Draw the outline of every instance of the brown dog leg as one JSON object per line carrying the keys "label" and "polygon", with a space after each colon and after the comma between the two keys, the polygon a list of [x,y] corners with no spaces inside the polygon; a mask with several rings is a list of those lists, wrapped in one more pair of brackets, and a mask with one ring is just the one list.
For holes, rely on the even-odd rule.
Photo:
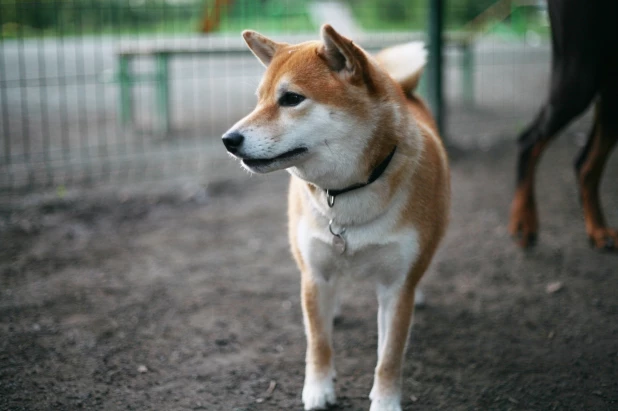
{"label": "brown dog leg", "polygon": [[518,161],[518,182],[514,197],[511,206],[509,230],[512,235],[520,246],[526,248],[535,244],[538,230],[538,219],[534,191],[534,179],[536,166],[542,153],[548,144],[550,140],[539,140],[531,146],[520,150]]}
{"label": "brown dog leg", "polygon": [[517,167],[517,187],[511,206],[509,230],[520,246],[525,248],[535,244],[538,230],[538,221],[534,189],[535,170],[542,154],[552,140],[558,135],[559,131],[575,117],[584,111],[594,96],[596,88],[594,83],[587,84],[577,93],[570,96],[564,94],[575,87],[567,81],[574,81],[574,78],[561,78],[560,86],[552,90],[550,103],[545,105],[533,123],[518,138],[519,152]]}
{"label": "brown dog leg", "polygon": [[618,139],[618,123],[613,117],[618,111],[618,98],[615,94],[602,92],[601,97],[596,107],[594,125],[587,142],[576,163],[576,170],[582,203],[586,229],[591,245],[598,249],[603,249],[613,251],[618,251],[618,230],[607,228],[599,197],[599,187],[604,167],[610,154]]}
{"label": "brown dog leg", "polygon": [[603,53],[607,48],[589,46],[596,45],[605,38],[602,21],[610,14],[599,7],[596,1],[593,6],[587,2],[549,0],[548,4],[552,30],[552,67],[549,96],[535,120],[519,137],[519,153],[517,171],[517,187],[511,208],[509,230],[521,247],[527,247],[534,244],[537,236],[538,222],[534,192],[534,177],[536,166],[543,151],[560,130],[587,108],[599,90],[600,80],[599,74]]}

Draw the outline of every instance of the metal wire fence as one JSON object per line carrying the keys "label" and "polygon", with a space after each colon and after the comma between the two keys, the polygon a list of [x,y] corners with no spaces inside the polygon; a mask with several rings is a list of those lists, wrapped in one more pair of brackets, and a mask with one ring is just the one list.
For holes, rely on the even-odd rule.
{"label": "metal wire fence", "polygon": [[[86,183],[119,183],[188,175],[216,174],[221,161],[227,159],[218,137],[255,105],[254,92],[263,70],[244,47],[238,33],[245,28],[253,28],[289,42],[316,38],[320,24],[327,21],[371,49],[424,37],[429,1],[375,0],[320,1],[266,0],[201,0],[71,0],[0,0],[0,192],[6,193],[48,187],[63,187]],[[503,135],[511,137],[528,121],[544,94],[549,66],[548,30],[543,8],[534,2],[460,0],[447,3],[445,74],[448,137],[455,144],[487,144]]]}

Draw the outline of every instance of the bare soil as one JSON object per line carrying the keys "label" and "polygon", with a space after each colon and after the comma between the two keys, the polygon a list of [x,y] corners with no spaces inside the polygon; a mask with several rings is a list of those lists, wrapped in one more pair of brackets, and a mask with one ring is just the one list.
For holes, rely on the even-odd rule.
{"label": "bare soil", "polygon": [[[288,251],[285,218],[287,176],[280,173],[262,177],[235,177],[205,185],[203,190],[171,190],[152,194],[96,191],[59,199],[4,201],[0,211],[0,410],[132,409],[137,410],[301,410],[300,394],[303,381],[304,338],[299,300],[299,276]],[[485,151],[469,151],[452,156],[453,203],[450,230],[422,284],[428,299],[426,307],[417,311],[405,367],[403,407],[408,410],[618,410],[618,256],[591,250],[585,235],[572,166],[577,147],[571,134],[555,144],[544,157],[537,184],[542,229],[536,249],[524,252],[516,248],[506,230],[513,180],[515,144],[502,144]],[[375,296],[370,283],[349,283],[345,290],[342,322],[335,328],[338,410],[367,410],[377,344]],[[615,155],[607,170],[602,192],[608,220],[618,225],[618,166]]]}

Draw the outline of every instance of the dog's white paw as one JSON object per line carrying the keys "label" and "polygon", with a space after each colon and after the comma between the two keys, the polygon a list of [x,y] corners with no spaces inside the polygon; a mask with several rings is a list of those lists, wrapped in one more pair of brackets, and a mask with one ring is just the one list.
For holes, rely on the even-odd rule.
{"label": "dog's white paw", "polygon": [[302,398],[305,410],[322,410],[327,408],[328,406],[336,403],[335,385],[332,378],[325,378],[320,380],[310,379],[306,379],[305,382],[302,394]]}
{"label": "dog's white paw", "polygon": [[370,411],[402,411],[400,400],[399,396],[393,396],[391,397],[385,397],[372,399]]}
{"label": "dog's white paw", "polygon": [[370,411],[401,411],[401,400],[400,395],[395,394],[391,395],[385,395],[379,392],[380,391],[375,383],[368,397],[372,400],[371,404]]}

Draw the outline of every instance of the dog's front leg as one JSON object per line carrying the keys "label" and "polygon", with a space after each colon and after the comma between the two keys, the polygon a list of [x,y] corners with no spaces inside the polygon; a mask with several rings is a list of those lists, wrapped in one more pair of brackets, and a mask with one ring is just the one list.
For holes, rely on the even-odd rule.
{"label": "dog's front leg", "polygon": [[336,302],[337,281],[334,277],[327,280],[323,277],[314,275],[308,272],[303,272],[302,279],[302,304],[307,343],[305,381],[302,396],[303,402],[306,410],[324,409],[330,404],[334,404],[336,400],[334,381],[335,374],[333,357],[332,340],[333,319]]}
{"label": "dog's front leg", "polygon": [[378,313],[378,362],[375,372],[374,383],[370,395],[372,402],[370,411],[401,411],[401,384],[403,360],[412,319],[415,295],[413,286],[404,281],[398,281],[394,283],[378,285],[377,293],[379,306]]}

